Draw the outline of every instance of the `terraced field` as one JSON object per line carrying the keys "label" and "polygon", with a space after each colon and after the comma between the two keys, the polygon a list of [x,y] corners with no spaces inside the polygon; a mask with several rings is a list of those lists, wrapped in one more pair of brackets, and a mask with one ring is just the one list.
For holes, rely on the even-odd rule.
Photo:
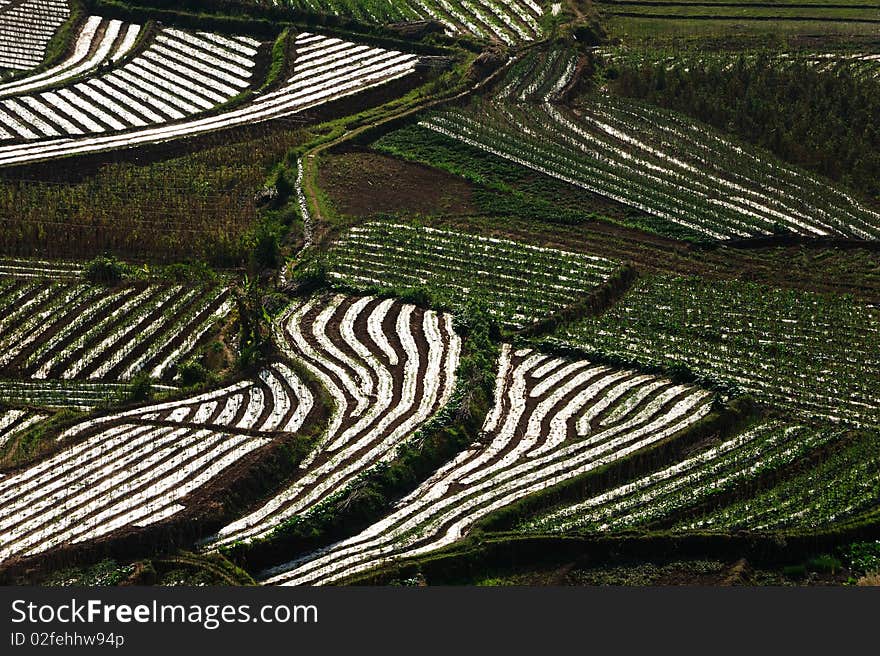
{"label": "terraced field", "polygon": [[880,516],[880,218],[875,91],[880,74],[877,3],[605,0],[595,3],[524,0],[295,0],[169,5],[0,0],[0,557],[0,584],[87,580],[89,569],[117,568],[108,580],[204,583],[213,580],[281,585],[393,582],[481,581],[576,581],[583,561],[607,558],[647,569],[682,551],[713,562],[713,582],[764,582],[763,563],[790,565],[773,582],[840,583],[872,578],[847,560],[855,540],[874,539]]}
{"label": "terraced field", "polygon": [[712,282],[694,277],[657,276],[640,279],[618,304],[600,316],[573,323],[558,333],[559,340],[588,350],[617,355],[627,360],[673,368],[684,366],[696,374],[718,382],[728,382],[763,401],[784,407],[809,419],[819,417],[856,426],[880,426],[880,402],[876,394],[876,373],[880,358],[878,335],[878,307],[841,297],[774,289],[742,282]]}
{"label": "terraced field", "polygon": [[32,426],[47,418],[47,414],[27,409],[6,409],[0,408],[0,449],[16,435],[26,430]]}
{"label": "terraced field", "polygon": [[597,92],[570,110],[553,101],[569,82],[578,62],[573,53],[553,49],[546,57],[532,55],[519,62],[492,101],[476,103],[469,109],[444,111],[420,120],[418,125],[478,149],[681,226],[710,239],[744,238],[783,232],[820,237],[829,235],[876,240],[880,234],[880,213],[819,178],[787,167],[767,152],[738,145],[720,133],[667,111]]}
{"label": "terraced field", "polygon": [[[23,404],[49,408],[68,408],[86,411],[119,403],[129,396],[132,387],[129,383],[97,382],[78,380],[34,380],[9,379],[0,381],[0,402],[19,405]],[[152,386],[157,391],[175,390],[174,386],[159,384]]]}
{"label": "terraced field", "polygon": [[[76,107],[54,92],[46,92],[36,100],[41,107],[45,99],[53,108],[48,124],[36,115],[28,126],[7,115],[6,130],[31,141],[0,147],[0,167],[80,153],[88,153],[166,141],[289,116],[334,99],[344,97],[413,73],[418,56],[361,45],[335,38],[303,32],[296,37],[292,75],[273,92],[264,93],[244,105],[199,118],[193,116],[216,108],[247,88],[257,44],[253,39],[167,29],[156,37],[154,44],[134,60],[78,89]],[[96,110],[87,114],[76,108],[88,106]],[[50,136],[60,132],[77,138]]]}
{"label": "terraced field", "polygon": [[0,276],[0,304],[10,309],[0,320],[0,373],[17,378],[106,381],[126,381],[143,372],[154,378],[162,378],[173,364],[186,357],[215,324],[226,316],[232,308],[232,300],[228,289],[222,287],[132,283],[111,289],[75,282],[51,282],[41,279]]}
{"label": "terraced field", "polygon": [[[711,508],[727,497],[738,494],[752,500],[749,493],[760,479],[775,475],[796,464],[823,447],[837,447],[839,442],[846,442],[846,430],[826,427],[819,428],[790,424],[775,420],[762,423],[742,433],[638,479],[603,492],[581,502],[552,510],[529,520],[519,529],[527,532],[598,533],[633,530],[668,525],[678,516],[693,514],[694,509]],[[839,487],[839,481],[826,476],[825,485],[835,497],[847,491]],[[805,517],[792,513],[778,525],[798,526]],[[684,520],[692,528],[712,526],[715,522],[708,519]],[[863,481],[867,489],[876,488],[877,482],[866,476]],[[837,449],[836,460],[851,452],[850,448]],[[817,476],[827,465],[822,463],[807,478]],[[855,503],[851,513],[871,504]],[[781,489],[794,489],[788,480]],[[790,508],[800,507],[797,503],[785,504]],[[784,509],[780,507],[780,521]],[[716,514],[726,515],[728,510]]]}
{"label": "terraced field", "polygon": [[6,97],[60,84],[75,77],[94,74],[104,65],[115,63],[130,53],[141,32],[142,26],[135,24],[127,24],[115,19],[104,19],[99,16],[89,16],[85,21],[73,46],[73,52],[61,62],[40,72],[25,76],[0,84],[0,97]]}
{"label": "terraced field", "polygon": [[284,0],[283,4],[303,11],[350,17],[365,23],[391,23],[409,21],[436,21],[448,36],[462,35],[502,42],[509,45],[522,41],[530,41],[540,38],[543,32],[542,19],[544,9],[540,0],[303,0]]}
{"label": "terraced field", "polygon": [[15,70],[26,70],[38,66],[43,60],[47,45],[57,31],[70,15],[70,8],[65,0],[0,0],[0,74],[6,69]]}
{"label": "terraced field", "polygon": [[[18,87],[14,95],[0,102],[0,120],[5,130],[0,140],[32,140],[65,136],[79,136],[127,130],[178,120],[210,110],[225,103],[250,86],[258,42],[246,37],[227,38],[207,33],[192,33],[165,27],[157,33],[146,48],[108,74],[93,76],[85,82],[67,85],[48,91],[25,95],[17,95],[25,89]],[[108,57],[111,64],[124,57],[137,38],[139,26],[123,26],[118,20],[106,24],[103,46],[112,49],[118,40],[118,49]],[[52,85],[81,74],[76,65],[55,73],[50,78]],[[105,56],[95,56],[92,68],[101,66]],[[0,151],[0,157],[22,151],[8,148]],[[82,33],[89,31],[92,23],[87,22]]]}
{"label": "terraced field", "polygon": [[472,300],[483,305],[508,328],[522,328],[583,299],[607,282],[620,266],[602,258],[527,245],[508,240],[481,237],[450,231],[385,222],[371,222],[351,229],[333,245],[328,257],[329,278],[355,287],[397,289],[427,287],[459,307]]}
{"label": "terraced field", "polygon": [[477,520],[526,496],[608,464],[678,434],[708,413],[712,394],[696,387],[676,384],[663,378],[597,365],[587,360],[571,361],[527,349],[516,349],[504,344],[499,362],[494,405],[483,426],[486,439],[461,453],[395,506],[394,513],[357,535],[307,557],[264,572],[266,584],[329,584],[392,561],[431,552],[461,539]]}
{"label": "terraced field", "polygon": [[308,420],[314,407],[314,396],[287,365],[278,362],[251,379],[184,400],[158,404],[82,422],[60,435],[61,451],[19,471],[0,476],[0,561],[32,555],[54,548],[100,538],[124,530],[133,530],[161,522],[187,509],[187,498],[218,479],[226,470],[266,446],[280,434],[296,432]]}
{"label": "terraced field", "polygon": [[377,464],[393,458],[399,446],[448,402],[454,387],[461,344],[452,327],[452,317],[389,299],[337,295],[327,298],[315,298],[291,305],[276,324],[278,341],[286,355],[302,363],[324,386],[335,404],[326,433],[303,462],[292,484],[258,509],[220,530],[208,543],[211,548],[264,537],[281,524],[309,511],[351,483],[356,477]]}

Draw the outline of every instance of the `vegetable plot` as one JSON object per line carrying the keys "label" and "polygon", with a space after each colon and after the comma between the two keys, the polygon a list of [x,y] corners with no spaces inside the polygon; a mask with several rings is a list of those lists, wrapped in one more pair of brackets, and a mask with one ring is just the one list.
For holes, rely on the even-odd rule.
{"label": "vegetable plot", "polygon": [[[248,88],[259,42],[246,37],[225,37],[203,32],[191,33],[173,28],[163,28],[143,51],[111,72],[60,88],[25,96],[18,95],[0,101],[0,121],[7,133],[5,139],[29,141],[60,136],[79,136],[128,130],[178,120],[213,109]],[[100,62],[109,54],[111,63],[117,60],[135,43],[130,31],[117,21],[106,24],[104,43],[106,53],[98,53],[92,58]],[[71,76],[71,68],[55,75]],[[24,146],[17,146],[11,152],[20,152]],[[0,150],[0,155],[10,152],[8,147]],[[108,52],[116,46],[120,49],[113,54]]]}
{"label": "vegetable plot", "polygon": [[0,449],[17,434],[23,431],[48,417],[48,415],[27,409],[4,409],[0,408]]}
{"label": "vegetable plot", "polygon": [[[55,380],[0,380],[0,402],[12,404],[23,404],[49,408],[69,408],[84,411],[118,402],[130,393],[131,385],[123,383],[114,383],[83,381]],[[153,389],[166,391],[177,389],[167,385],[153,385]]]}
{"label": "vegetable plot", "polygon": [[29,259],[7,258],[0,258],[0,277],[12,276],[18,278],[45,278],[55,280],[78,280],[82,278],[83,266],[77,263],[56,260],[48,261]]}
{"label": "vegetable plot", "polygon": [[96,73],[101,66],[114,63],[130,52],[140,34],[141,26],[136,24],[124,24],[118,20],[104,19],[98,16],[90,16],[84,23],[74,44],[72,54],[60,63],[42,72],[0,84],[0,97],[6,97],[56,85],[62,84],[70,78]]}
{"label": "vegetable plot", "polygon": [[232,300],[228,289],[217,287],[190,287],[174,285],[133,283],[110,289],[73,282],[53,282],[0,276],[0,306],[6,309],[0,321],[0,372],[17,378],[110,381],[131,379],[142,371],[154,378],[161,378],[172,365],[189,354],[204,335],[232,309]]}
{"label": "vegetable plot", "polygon": [[533,0],[286,0],[285,4],[304,11],[352,17],[362,22],[379,24],[408,21],[433,20],[442,25],[448,36],[465,35],[481,39],[500,41],[509,45],[521,41],[530,41],[540,38],[543,32],[540,21],[544,13],[540,2]]}
{"label": "vegetable plot", "polygon": [[393,513],[356,536],[297,561],[282,565],[265,573],[267,584],[329,584],[398,559],[422,555],[460,540],[477,520],[526,496],[613,462],[672,436],[696,422],[710,411],[711,394],[701,389],[649,375],[597,365],[586,360],[567,360],[527,349],[515,350],[505,344],[500,355],[494,405],[484,424],[484,439],[456,457],[397,505]]}
{"label": "vegetable plot", "polygon": [[[687,458],[633,481],[611,489],[579,503],[566,506],[538,516],[520,527],[522,531],[539,533],[606,532],[648,528],[668,522],[681,514],[741,489],[747,490],[759,477],[773,474],[801,460],[817,449],[843,440],[847,431],[825,427],[818,428],[786,424],[780,421],[768,421]],[[742,528],[757,528],[743,524]]]}
{"label": "vegetable plot", "polygon": [[422,310],[395,300],[337,295],[330,298],[316,298],[290,306],[277,324],[277,340],[287,355],[300,361],[324,385],[335,405],[326,433],[302,463],[294,482],[262,507],[227,526],[209,540],[211,548],[264,537],[280,524],[308,511],[341,490],[370,467],[393,458],[398,447],[447,403],[453,390],[461,342],[453,330],[451,315]]}
{"label": "vegetable plot", "polygon": [[512,71],[493,100],[475,102],[470,108],[441,111],[418,122],[421,126],[471,146],[694,231],[710,239],[746,238],[785,232],[817,237],[828,236],[868,239],[880,238],[880,214],[822,179],[787,166],[760,149],[733,144],[725,135],[669,111],[600,93],[588,95],[571,110],[557,102],[558,93],[568,85],[576,68],[576,55],[559,50],[527,56]]}
{"label": "vegetable plot", "polygon": [[598,317],[586,318],[563,329],[557,337],[565,343],[646,364],[672,368],[685,367],[709,380],[729,382],[765,401],[789,409],[809,420],[819,417],[856,426],[880,426],[880,402],[877,391],[880,362],[880,313],[876,307],[856,302],[847,297],[777,289],[740,281],[713,281],[664,275],[639,279],[616,305]]}
{"label": "vegetable plot", "polygon": [[[175,60],[166,62],[175,77],[180,77],[180,54],[176,59],[167,53],[171,44],[162,44],[162,50],[154,49],[159,57],[151,60],[144,55],[143,71],[121,69],[108,75],[113,81],[108,84],[88,84],[96,94],[110,95],[132,118],[119,114],[114,119],[130,127],[143,118],[144,127],[102,136],[78,136],[74,138],[42,138],[36,141],[0,147],[0,166],[12,165],[81,153],[89,153],[160,142],[289,116],[329,101],[348,96],[413,73],[418,56],[347,42],[335,38],[301,32],[296,39],[296,54],[291,77],[275,91],[260,95],[243,106],[200,118],[186,118],[194,111],[204,111],[206,103],[218,104],[211,97],[192,93],[168,76],[169,83],[160,81],[163,76],[157,69],[167,57]],[[212,70],[224,76],[221,89],[236,86],[232,78],[242,78],[230,64],[228,74],[221,65]],[[203,41],[224,40],[220,45],[231,48],[231,40],[200,32],[196,37]],[[193,77],[193,89],[210,88],[206,77],[200,73],[198,78]],[[174,38],[184,41],[182,54],[195,47],[176,33]],[[183,58],[196,67],[202,66],[199,59],[183,54]],[[236,42],[236,47],[254,49],[254,42]],[[178,90],[190,94],[177,96]],[[121,91],[128,100],[119,95],[112,95]],[[228,100],[232,94],[222,96]]]}
{"label": "vegetable plot", "polygon": [[795,528],[809,530],[825,527],[877,508],[880,503],[880,434],[864,434],[819,462],[812,468],[777,485],[700,517],[686,519],[672,528],[677,531],[702,530],[769,530]]}
{"label": "vegetable plot", "polygon": [[405,288],[425,286],[437,290],[458,305],[470,299],[483,303],[508,328],[521,328],[585,297],[607,281],[619,266],[615,263],[603,258],[528,245],[504,239],[489,238],[444,230],[381,222],[371,222],[351,229],[333,245],[328,257],[329,277],[355,287],[368,288]]}
{"label": "vegetable plot", "polygon": [[278,434],[295,432],[308,420],[314,407],[313,395],[286,364],[277,363],[261,371],[257,377],[185,400],[147,406],[122,413],[81,422],[57,438],[63,443],[73,443],[51,457],[22,470],[0,478],[0,561],[31,555],[53,548],[103,537],[120,530],[133,530],[160,522],[186,509],[186,497],[214,480],[229,467],[268,443]]}
{"label": "vegetable plot", "polygon": [[65,0],[0,0],[0,69],[26,70],[38,66],[43,60],[48,42],[70,15],[70,9]]}

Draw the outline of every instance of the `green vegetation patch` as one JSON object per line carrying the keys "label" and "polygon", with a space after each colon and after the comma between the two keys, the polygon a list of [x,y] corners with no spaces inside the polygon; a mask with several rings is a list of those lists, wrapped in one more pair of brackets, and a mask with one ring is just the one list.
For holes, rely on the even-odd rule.
{"label": "green vegetation patch", "polygon": [[332,280],[361,290],[380,290],[426,288],[434,299],[444,299],[449,306],[460,308],[470,302],[484,306],[507,329],[521,328],[580,301],[606,283],[619,268],[618,264],[604,258],[539,247],[508,240],[390,222],[371,222],[351,229],[331,247],[327,259],[327,275]]}
{"label": "green vegetation patch", "polygon": [[589,317],[569,325],[557,333],[557,342],[672,371],[688,371],[703,379],[730,384],[755,395],[759,399],[791,409],[807,418],[821,417],[854,425],[880,426],[880,402],[877,398],[875,370],[880,363],[880,313],[876,307],[847,297],[777,289],[742,281],[708,281],[701,278],[661,275],[639,279],[617,305],[598,317]]}

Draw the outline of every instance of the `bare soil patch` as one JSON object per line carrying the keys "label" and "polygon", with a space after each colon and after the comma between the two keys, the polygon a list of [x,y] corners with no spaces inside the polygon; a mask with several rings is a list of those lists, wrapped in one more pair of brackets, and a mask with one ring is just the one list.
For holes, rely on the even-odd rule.
{"label": "bare soil patch", "polygon": [[372,152],[350,151],[328,156],[321,162],[318,184],[338,212],[344,215],[362,217],[378,214],[432,215],[467,214],[480,212],[473,199],[473,186],[460,178],[432,168]]}

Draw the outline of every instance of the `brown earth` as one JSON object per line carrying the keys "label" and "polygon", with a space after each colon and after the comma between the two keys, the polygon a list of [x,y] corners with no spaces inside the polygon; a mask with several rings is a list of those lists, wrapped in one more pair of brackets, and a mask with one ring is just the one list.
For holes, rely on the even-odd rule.
{"label": "brown earth", "polygon": [[330,202],[341,215],[364,217],[376,214],[404,214],[408,216],[439,214],[473,214],[479,211],[473,200],[473,186],[460,178],[432,168],[372,152],[346,152],[327,156],[321,163],[317,184],[327,195]]}

